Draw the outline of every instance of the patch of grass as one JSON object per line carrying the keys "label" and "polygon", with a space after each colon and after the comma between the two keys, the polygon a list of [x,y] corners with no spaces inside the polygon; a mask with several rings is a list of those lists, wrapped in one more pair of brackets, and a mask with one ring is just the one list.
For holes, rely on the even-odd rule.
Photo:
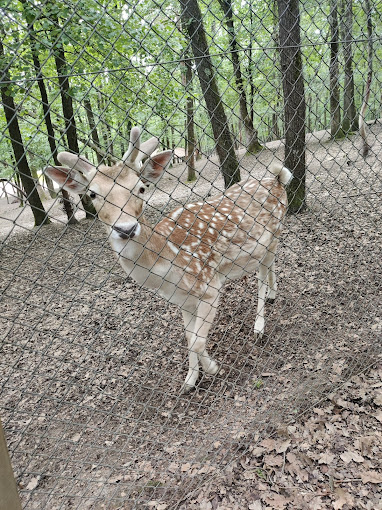
{"label": "patch of grass", "polygon": [[253,380],[253,385],[254,389],[261,389],[263,387],[264,383],[262,379],[257,379]]}

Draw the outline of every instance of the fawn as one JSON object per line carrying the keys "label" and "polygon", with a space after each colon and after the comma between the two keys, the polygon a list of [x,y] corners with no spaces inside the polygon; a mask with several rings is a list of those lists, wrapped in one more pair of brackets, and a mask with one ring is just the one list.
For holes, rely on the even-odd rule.
{"label": "fawn", "polygon": [[110,167],[102,165],[96,167],[84,157],[66,152],[58,153],[58,160],[63,166],[49,166],[44,171],[63,188],[70,192],[87,193],[92,199],[99,218],[106,226],[111,246],[127,274],[142,286],[156,290],[164,298],[180,307],[183,317],[189,352],[189,369],[181,391],[186,392],[194,388],[199,375],[199,361],[205,373],[215,375],[219,366],[209,355],[206,348],[207,336],[217,310],[220,290],[226,279],[237,279],[248,273],[258,272],[258,296],[257,313],[254,328],[255,335],[262,337],[264,330],[264,308],[266,300],[274,301],[277,289],[274,262],[283,220],[287,206],[286,186],[293,177],[290,171],[280,163],[273,162],[270,167],[271,176],[260,181],[251,178],[233,185],[223,193],[200,202],[190,203],[175,209],[153,226],[146,221],[143,215],[145,204],[150,194],[149,186],[161,177],[172,157],[172,150],[154,154],[160,140],[154,137],[141,144],[139,127],[131,130],[129,147],[120,162]]}

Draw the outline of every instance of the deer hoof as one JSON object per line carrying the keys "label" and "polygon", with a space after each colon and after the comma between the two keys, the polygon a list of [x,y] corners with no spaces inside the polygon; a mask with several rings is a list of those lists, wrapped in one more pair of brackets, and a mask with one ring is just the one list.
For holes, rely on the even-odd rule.
{"label": "deer hoof", "polygon": [[260,340],[261,340],[264,334],[264,330],[263,329],[261,330],[256,329],[256,326],[254,329],[254,333],[255,339]]}
{"label": "deer hoof", "polygon": [[204,372],[209,375],[215,375],[217,374],[219,370],[219,366],[216,362],[211,360],[207,367],[205,369],[204,367]]}
{"label": "deer hoof", "polygon": [[185,383],[181,386],[180,394],[183,394],[182,395],[190,393],[190,392],[196,388],[194,387],[196,386]]}

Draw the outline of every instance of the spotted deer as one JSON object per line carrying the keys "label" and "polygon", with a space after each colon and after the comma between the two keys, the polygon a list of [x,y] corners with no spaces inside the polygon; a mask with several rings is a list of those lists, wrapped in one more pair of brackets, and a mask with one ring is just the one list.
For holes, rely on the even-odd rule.
{"label": "spotted deer", "polygon": [[153,154],[159,143],[157,137],[140,144],[140,129],[136,127],[131,130],[129,147],[120,162],[111,167],[101,165],[97,167],[81,156],[65,152],[58,154],[58,160],[64,166],[51,166],[45,169],[46,173],[63,188],[70,192],[87,193],[93,201],[99,217],[106,227],[111,245],[126,273],[142,286],[155,290],[164,298],[180,307],[183,317],[189,353],[189,368],[182,390],[186,392],[194,388],[198,379],[200,363],[205,373],[213,375],[218,372],[218,365],[209,355],[206,348],[207,337],[216,313],[221,288],[227,279],[234,279],[258,271],[258,294],[257,313],[254,328],[255,335],[262,337],[264,330],[264,308],[266,300],[273,301],[276,296],[276,278],[274,264],[282,223],[287,207],[287,195],[284,187],[292,178],[291,172],[280,163],[271,163],[270,170],[272,176],[258,180],[250,178],[233,185],[223,193],[202,201],[175,208],[154,226],[150,225],[143,216],[145,205],[150,195],[150,186],[160,179],[172,157],[171,150]]}

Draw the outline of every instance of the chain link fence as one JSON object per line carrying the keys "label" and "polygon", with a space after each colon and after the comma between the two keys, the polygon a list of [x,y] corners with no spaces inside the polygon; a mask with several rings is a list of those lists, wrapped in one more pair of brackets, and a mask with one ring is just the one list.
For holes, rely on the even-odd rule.
{"label": "chain link fence", "polygon": [[[242,2],[182,0],[126,2],[5,1],[1,2],[0,83],[2,97],[0,147],[1,323],[1,417],[23,509],[245,508],[224,500],[231,466],[267,438],[276,438],[356,375],[368,373],[381,362],[381,198],[382,194],[381,145],[381,3],[376,0]],[[272,177],[278,162],[282,162],[295,176],[287,187],[290,214],[284,216],[282,185]],[[265,306],[265,331],[261,329],[266,281],[271,302],[275,296],[272,263],[267,261],[283,223],[276,259],[277,299]],[[200,500],[197,495],[224,475],[225,483],[214,499]],[[238,271],[224,268],[242,264],[237,255],[228,257],[233,244],[252,257]],[[208,350],[220,369],[198,343],[208,329]],[[306,507],[262,505],[259,499],[249,509]],[[198,290],[198,309],[193,311],[183,303],[194,300]],[[127,248],[137,244],[146,232],[138,255]],[[219,262],[209,257],[212,249],[221,250]],[[173,283],[181,267],[186,280]],[[252,202],[240,203],[242,193],[252,196]],[[264,472],[255,469],[253,477],[263,481]],[[169,280],[175,285],[171,292],[164,289]],[[145,194],[144,221],[140,193]],[[182,249],[187,253],[181,261],[175,261]],[[198,362],[203,367],[196,382]],[[321,508],[333,508],[329,499]],[[261,261],[259,287],[256,273]],[[261,280],[262,267],[269,273]]]}

